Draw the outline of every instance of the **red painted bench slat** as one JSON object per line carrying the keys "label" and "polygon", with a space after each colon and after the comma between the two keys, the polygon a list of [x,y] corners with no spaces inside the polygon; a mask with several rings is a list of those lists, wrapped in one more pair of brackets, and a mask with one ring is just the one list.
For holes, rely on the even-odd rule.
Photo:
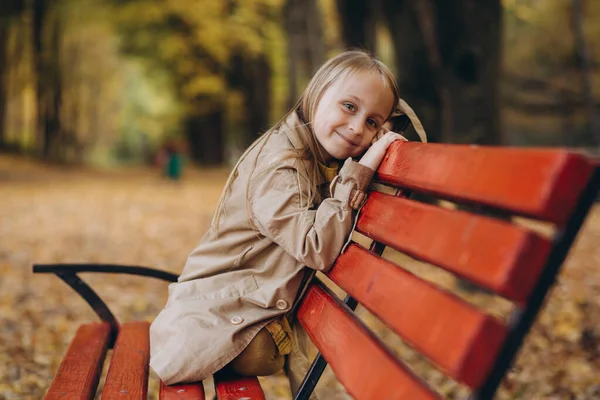
{"label": "red painted bench slat", "polygon": [[551,244],[549,240],[523,228],[506,222],[464,212],[446,209],[376,192],[372,192],[360,215],[356,229],[373,239],[416,258],[443,268],[513,300],[522,302],[528,297],[550,252]]}
{"label": "red painted bench slat", "polygon": [[93,399],[96,390],[104,359],[106,355],[110,333],[110,326],[106,323],[90,323],[79,327],[63,359],[53,382],[45,397],[46,400],[63,399],[78,400]]}
{"label": "red painted bench slat", "polygon": [[220,374],[215,374],[214,377],[217,400],[238,400],[242,399],[249,400],[265,400],[265,396],[263,391],[257,378],[255,377],[227,376]]}
{"label": "red painted bench slat", "polygon": [[205,400],[205,393],[204,388],[202,382],[193,383],[185,384],[178,384],[167,386],[161,381],[160,385],[159,394],[159,400]]}
{"label": "red painted bench slat", "polygon": [[399,142],[392,144],[377,172],[377,179],[383,182],[416,191],[429,193],[457,201],[474,202],[512,211],[519,214],[563,224],[571,213],[584,186],[588,181],[595,167],[591,160],[579,154],[562,150],[525,149],[485,147],[462,145],[430,144]]}
{"label": "red painted bench slat", "polygon": [[358,400],[385,399],[389,400],[398,399],[414,400],[429,399],[439,399],[438,395],[432,391],[418,378],[396,360],[394,356],[384,349],[366,328],[360,324],[350,312],[342,308],[332,297],[317,285],[313,285],[307,292],[298,311],[297,318],[320,351],[331,366],[337,377],[351,395]]}
{"label": "red painted bench slat", "polygon": [[474,388],[479,386],[490,371],[499,349],[506,335],[506,328],[501,322],[490,316],[480,312],[460,299],[424,281],[390,262],[371,253],[356,244],[352,244],[338,259],[328,276],[337,284],[360,303],[380,318],[396,332],[453,378]]}
{"label": "red painted bench slat", "polygon": [[114,348],[101,399],[106,400],[118,399],[121,400],[144,400],[147,396],[149,365],[149,323],[144,321],[132,322],[121,325]]}

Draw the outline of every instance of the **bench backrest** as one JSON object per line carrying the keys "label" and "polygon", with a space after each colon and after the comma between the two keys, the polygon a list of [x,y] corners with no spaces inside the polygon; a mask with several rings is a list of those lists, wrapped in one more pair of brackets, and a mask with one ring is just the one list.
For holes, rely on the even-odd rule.
{"label": "bench backrest", "polygon": [[[440,396],[395,357],[352,311],[358,302],[452,379],[471,388],[473,399],[492,398],[530,327],[598,191],[599,175],[596,163],[580,154],[566,151],[410,143],[395,143],[377,172],[375,180],[398,189],[397,196],[373,191],[361,211],[356,227],[357,231],[373,240],[369,249],[354,243],[347,247],[327,276],[349,295],[343,302],[321,283],[312,284],[298,310],[297,318],[321,352],[296,398],[307,399],[327,362],[348,392],[356,399],[432,399]],[[514,310],[506,322],[477,309],[454,294],[420,278],[380,256],[386,245],[415,259],[432,264],[514,302]],[[472,209],[487,210],[508,217],[498,218],[486,214],[446,208],[413,200],[407,195],[413,192],[451,201]],[[513,214],[552,223],[556,230],[551,238],[511,222]]]}

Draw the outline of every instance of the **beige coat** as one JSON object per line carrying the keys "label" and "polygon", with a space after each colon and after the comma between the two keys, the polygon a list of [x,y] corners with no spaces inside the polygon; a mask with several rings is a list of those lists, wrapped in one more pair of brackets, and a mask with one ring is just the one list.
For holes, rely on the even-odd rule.
{"label": "beige coat", "polygon": [[[308,266],[315,270],[326,271],[330,269],[351,231],[355,212],[348,206],[352,189],[366,190],[374,171],[349,159],[344,163],[330,197],[310,209],[301,206],[301,198],[306,199],[309,191],[305,161],[292,159],[281,162],[281,154],[287,149],[302,149],[299,131],[306,128],[300,125],[297,115],[293,114],[268,140],[257,159],[258,149],[262,146],[256,146],[239,166],[239,174],[232,182],[224,204],[225,208],[218,227],[219,236],[212,231],[208,231],[189,256],[178,282],[168,285],[168,302],[150,327],[151,367],[166,384],[203,380],[223,367],[239,354],[269,321],[289,311],[293,304]],[[257,163],[246,199],[249,172],[255,159]]]}

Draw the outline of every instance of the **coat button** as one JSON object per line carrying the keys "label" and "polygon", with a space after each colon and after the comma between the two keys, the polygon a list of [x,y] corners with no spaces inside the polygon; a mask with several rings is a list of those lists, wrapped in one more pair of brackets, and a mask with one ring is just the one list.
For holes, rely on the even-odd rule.
{"label": "coat button", "polygon": [[277,300],[276,305],[277,308],[281,310],[283,310],[287,309],[288,305],[287,301],[280,299],[281,300]]}
{"label": "coat button", "polygon": [[231,318],[230,322],[235,325],[239,325],[240,324],[244,321],[242,317],[238,316],[235,316]]}

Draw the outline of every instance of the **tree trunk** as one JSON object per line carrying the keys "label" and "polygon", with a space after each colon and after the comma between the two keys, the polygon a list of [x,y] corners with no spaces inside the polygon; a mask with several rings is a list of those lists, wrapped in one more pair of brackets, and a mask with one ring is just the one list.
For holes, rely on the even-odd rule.
{"label": "tree trunk", "polygon": [[0,3],[0,149],[4,147],[7,143],[6,132],[5,128],[7,107],[8,91],[8,82],[7,73],[9,69],[7,64],[11,61],[8,55],[8,49],[10,26],[13,19],[20,16],[23,12],[25,8],[25,0],[12,0],[10,1],[4,1]]}
{"label": "tree trunk", "polygon": [[434,82],[437,88],[437,93],[439,101],[441,137],[447,141],[451,141],[453,137],[453,111],[451,95],[447,77],[442,62],[442,55],[438,39],[438,26],[437,17],[432,0],[412,0],[412,6],[415,11],[417,20],[425,47]]}
{"label": "tree trunk", "polygon": [[459,0],[451,2],[437,0],[421,3],[411,0],[384,0],[383,9],[394,43],[396,63],[401,94],[422,118],[429,137],[434,141],[462,143],[496,144],[501,143],[499,109],[499,90],[502,18],[501,0]]}
{"label": "tree trunk", "polygon": [[[189,152],[190,158],[199,164],[204,165],[221,165],[224,161],[224,144],[223,113],[222,109],[216,109],[211,112],[202,115],[198,114],[188,116],[185,126],[188,140]],[[202,109],[200,106],[195,109]]]}
{"label": "tree trunk", "polygon": [[288,98],[287,100],[288,108],[290,108],[295,104],[299,97],[300,91],[299,86],[303,80],[302,75],[303,70],[301,53],[302,53],[304,38],[303,16],[302,3],[298,0],[287,0],[284,6],[283,12],[284,16],[284,25],[286,29],[288,44],[288,57],[287,61],[288,75]]}
{"label": "tree trunk", "polygon": [[[60,64],[60,51],[61,31],[60,16],[49,13],[56,2],[47,0],[33,0],[33,56],[36,84],[37,124],[37,138],[42,157],[58,160],[60,153],[60,137],[61,133],[60,112],[62,97],[62,88]],[[47,26],[50,21],[51,25]]]}
{"label": "tree trunk", "polygon": [[6,79],[8,67],[7,63],[8,61],[7,53],[8,49],[9,31],[9,19],[0,17],[0,149],[4,148],[6,144],[5,123],[6,117],[8,89],[8,80]]}
{"label": "tree trunk", "polygon": [[434,142],[441,142],[441,124],[439,111],[440,107],[437,87],[432,79],[433,73],[427,54],[427,50],[411,0],[383,0],[382,9],[385,22],[388,26],[394,47],[396,69],[396,75],[400,89],[400,94],[411,106],[422,121],[428,136],[428,140]]}
{"label": "tree trunk", "polygon": [[364,49],[374,53],[376,49],[376,0],[337,0],[337,7],[340,18],[341,30],[343,40],[346,47]]}
{"label": "tree trunk", "polygon": [[305,15],[306,23],[306,35],[307,39],[305,42],[304,55],[308,61],[306,68],[308,75],[308,80],[312,77],[325,60],[327,51],[324,38],[322,22],[322,16],[317,0],[310,0],[305,2],[306,6],[306,11]]}
{"label": "tree trunk", "polygon": [[237,132],[236,139],[240,139],[240,147],[246,148],[263,132],[268,129],[270,107],[271,103],[271,67],[265,54],[253,55],[243,54],[241,50],[232,55],[229,64],[227,79],[228,90],[240,91],[243,96],[244,110],[240,113],[236,113],[238,117],[234,124]]}
{"label": "tree trunk", "polygon": [[34,74],[36,83],[35,85],[36,107],[37,112],[36,125],[36,134],[38,145],[41,150],[41,155],[45,155],[45,115],[44,92],[43,43],[43,27],[46,14],[46,0],[33,0],[33,18],[32,29]]}
{"label": "tree trunk", "polygon": [[321,15],[317,0],[287,0],[284,7],[284,23],[288,39],[288,76],[289,84],[287,106],[292,107],[297,101],[304,86],[324,61],[327,50],[324,41]]}
{"label": "tree trunk", "polygon": [[600,117],[597,112],[595,105],[594,98],[592,90],[591,67],[590,55],[587,46],[583,26],[583,7],[582,0],[573,0],[571,10],[571,25],[575,41],[576,57],[578,63],[581,82],[581,88],[583,100],[586,106],[586,110],[588,118],[588,129],[590,137],[595,138],[596,145],[600,146]]}
{"label": "tree trunk", "polygon": [[61,21],[56,15],[51,28],[50,39],[50,53],[48,54],[47,75],[47,86],[45,114],[45,125],[44,132],[45,136],[44,147],[44,153],[45,157],[52,158],[60,161],[64,161],[65,153],[65,148],[72,139],[63,135],[61,120],[62,92],[62,81],[60,60]]}
{"label": "tree trunk", "polygon": [[271,90],[271,69],[268,61],[264,55],[260,55],[255,58],[246,60],[244,71],[244,79],[242,85],[242,90],[245,98],[246,118],[245,124],[248,134],[245,139],[244,147],[249,146],[260,134],[268,129],[269,117],[269,113],[271,102],[270,94]]}
{"label": "tree trunk", "polygon": [[10,138],[8,134],[4,137],[6,145],[16,151],[21,151],[25,149],[24,142],[24,137],[28,131],[30,118],[28,111],[29,102],[25,93],[26,88],[30,85],[32,76],[28,57],[31,53],[31,49],[29,41],[30,28],[28,23],[29,16],[22,13],[15,16],[11,26],[12,34],[14,34],[14,42],[9,51],[7,56],[10,61],[5,72],[5,80],[7,95],[15,106],[15,112],[11,113],[11,117],[10,121],[5,120],[5,129],[10,129]]}

